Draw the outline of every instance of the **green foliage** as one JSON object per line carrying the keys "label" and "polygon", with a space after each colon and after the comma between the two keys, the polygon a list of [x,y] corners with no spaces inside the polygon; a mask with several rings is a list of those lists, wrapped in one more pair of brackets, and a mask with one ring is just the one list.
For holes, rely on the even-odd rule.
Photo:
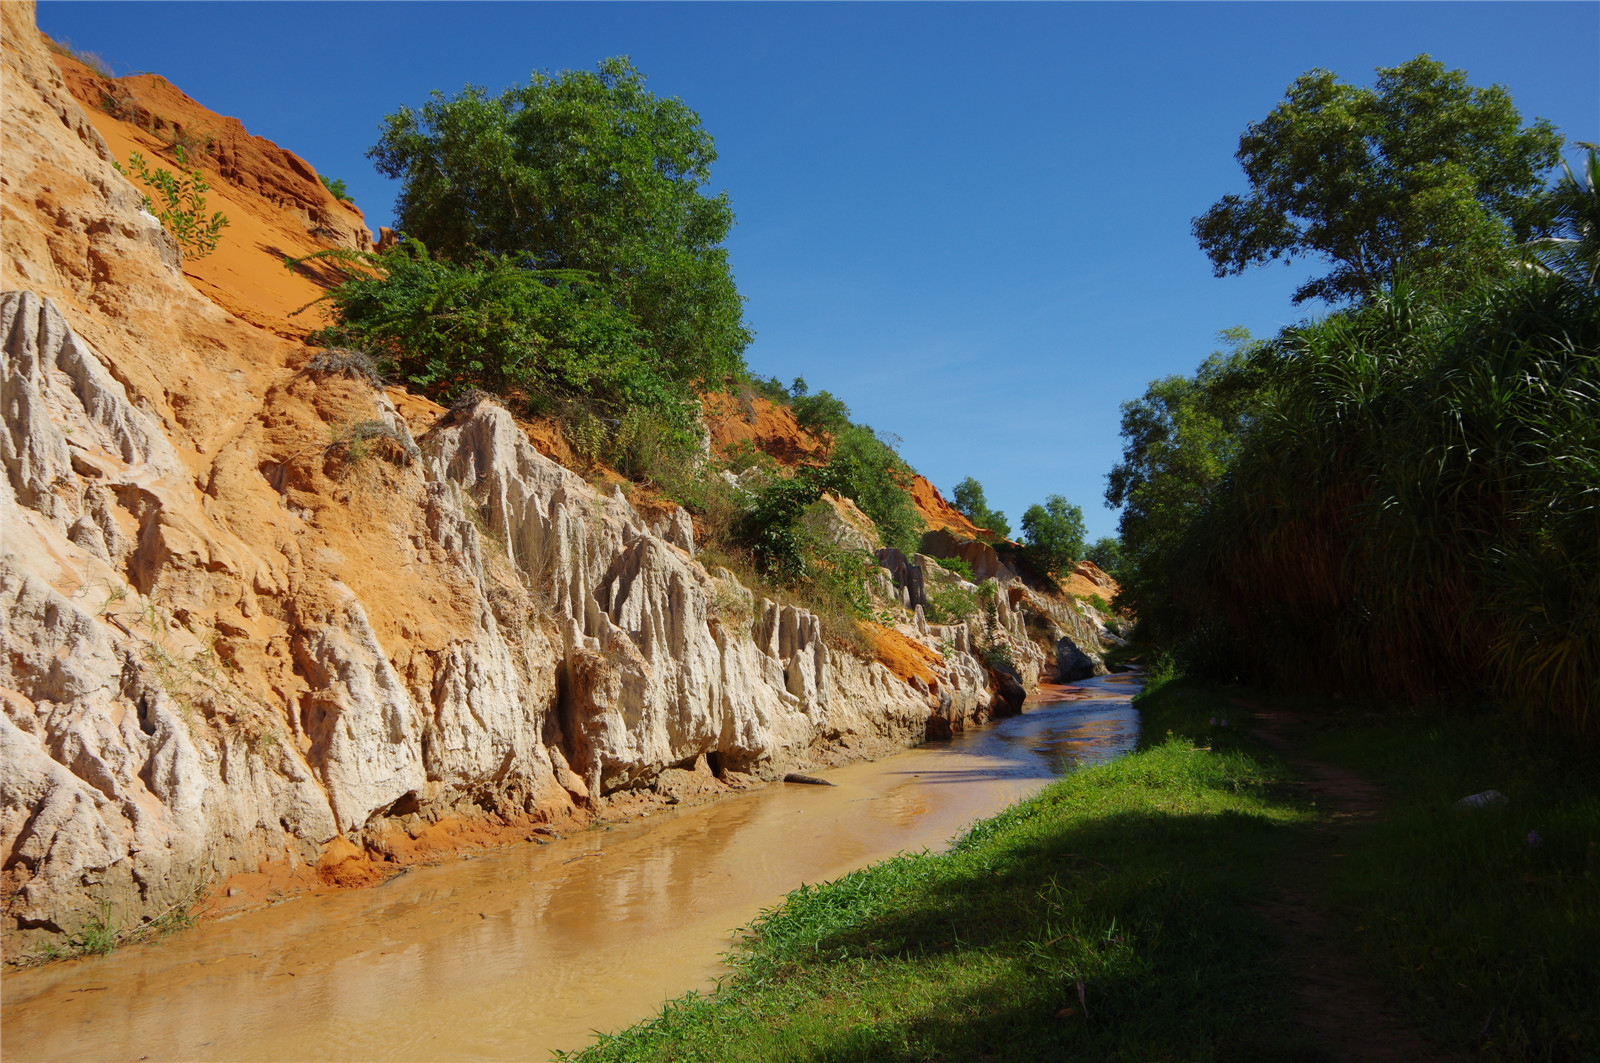
{"label": "green foliage", "polygon": [[741,389],[747,388],[752,396],[757,395],[777,405],[789,405],[791,401],[790,391],[775,377],[762,377],[746,373],[736,379]]}
{"label": "green foliage", "polygon": [[[619,421],[636,409],[646,410],[662,433],[661,444],[681,451],[697,441],[691,389],[673,377],[643,333],[587,275],[573,271],[525,269],[513,256],[501,256],[462,266],[434,258],[420,241],[409,239],[381,253],[322,252],[313,257],[347,261],[353,266],[346,280],[327,294],[336,322],[312,335],[312,342],[370,352],[384,373],[446,400],[474,389],[486,389],[531,413],[550,413],[576,402]],[[597,460],[610,441],[597,437],[589,441]],[[636,440],[623,440],[621,449],[636,448]]]}
{"label": "green foliage", "polygon": [[1550,234],[1524,245],[1545,268],[1591,290],[1600,289],[1600,165],[1594,144],[1582,144],[1587,150],[1581,182],[1564,161],[1562,180],[1538,199],[1546,214]]}
{"label": "green foliage", "polygon": [[803,379],[797,379],[800,390],[792,394],[789,403],[801,428],[825,440],[833,440],[852,426],[848,406],[826,390],[811,395],[805,392]]}
{"label": "green foliage", "polygon": [[851,425],[835,438],[827,467],[836,491],[852,499],[875,523],[885,546],[894,547],[909,555],[919,546],[923,523],[905,483],[911,475],[910,468],[888,443],[881,439],[867,426]]}
{"label": "green foliage", "polygon": [[461,265],[484,257],[542,271],[580,271],[643,334],[663,373],[680,382],[718,382],[743,370],[741,354],[750,338],[722,244],[734,219],[725,194],[704,195],[715,150],[697,115],[679,100],[658,98],[644,88],[644,77],[623,58],[603,60],[596,72],[568,71],[554,78],[542,74],[493,96],[475,85],[450,98],[437,91],[419,111],[406,106],[386,117],[381,139],[368,153],[382,174],[402,181],[396,208],[397,228],[423,241],[440,257]]}
{"label": "green foliage", "polygon": [[1293,296],[1296,303],[1315,298],[1331,302],[1369,298],[1403,274],[1419,282],[1450,284],[1483,271],[1503,273],[1510,245],[1531,235],[1539,210],[1531,196],[1541,188],[1541,175],[1556,164],[1562,139],[1544,119],[1525,127],[1505,87],[1473,88],[1464,75],[1421,54],[1397,68],[1380,68],[1373,89],[1342,84],[1327,70],[1310,70],[1289,87],[1286,99],[1242,135],[1237,156],[1252,187],[1249,196],[1227,195],[1193,222],[1193,231],[1220,277],[1280,258],[1317,257],[1331,264],[1331,271],[1302,285]]}
{"label": "green foliage", "polygon": [[113,921],[112,906],[107,902],[102,902],[98,916],[91,917],[83,923],[77,931],[68,938],[67,943],[71,951],[77,954],[98,955],[108,954],[116,949],[123,935],[123,928]]}
{"label": "green foliage", "polygon": [[1600,719],[1600,524],[1600,297],[1557,275],[1526,273],[1449,298],[1398,286],[1357,309],[1290,331],[1255,360],[1266,381],[1259,405],[1223,476],[1165,550],[1140,558],[1131,604],[1157,641],[1184,642],[1189,670],[1303,689],[1382,690],[1417,698],[1442,692],[1494,697],[1575,734],[1595,735]]}
{"label": "green foliage", "polygon": [[1012,529],[1003,512],[991,509],[987,503],[982,485],[974,477],[968,477],[956,485],[953,494],[953,505],[978,527],[986,530],[990,540],[1009,539]]}
{"label": "green foliage", "polygon": [[325,175],[319,175],[320,181],[335,198],[343,202],[353,203],[353,199],[348,193],[345,181],[341,179],[330,179]]}
{"label": "green foliage", "polygon": [[970,620],[978,614],[980,606],[977,592],[966,590],[952,583],[929,591],[924,609],[926,618],[932,623],[946,625],[958,624]]}
{"label": "green foliage", "polygon": [[938,558],[938,563],[940,567],[959,576],[969,582],[975,582],[975,574],[970,563],[961,557]]}
{"label": "green foliage", "polygon": [[1116,573],[1121,566],[1122,556],[1121,540],[1113,536],[1107,536],[1096,540],[1085,549],[1085,558],[1110,575]]}
{"label": "green foliage", "polygon": [[1037,564],[1051,573],[1064,570],[1075,560],[1083,557],[1085,530],[1081,508],[1058,495],[1049,495],[1043,505],[1034,504],[1025,512],[1021,523],[1027,549]]}
{"label": "green foliage", "polygon": [[794,471],[792,476],[775,478],[760,490],[742,520],[742,536],[763,572],[792,583],[804,579],[811,570],[807,547],[815,545],[808,541],[801,526],[801,519],[808,507],[820,499],[823,493],[840,489],[837,470],[832,466],[822,468],[803,466]]}
{"label": "green foliage", "polygon": [[144,209],[157,216],[166,230],[195,258],[205,257],[216,249],[222,229],[229,225],[229,219],[219,210],[208,219],[204,217],[205,195],[210,186],[199,169],[188,170],[188,152],[181,143],[173,148],[180,171],[178,176],[162,167],[151,171],[140,152],[131,152],[127,170],[118,163],[113,163],[118,171],[139,181],[160,195],[162,203],[158,214],[149,194],[143,196]]}
{"label": "green foliage", "polygon": [[[1149,618],[1149,604],[1162,596],[1172,553],[1235,457],[1258,402],[1263,378],[1250,359],[1263,346],[1240,327],[1218,334],[1230,350],[1211,354],[1192,377],[1173,376],[1152,382],[1142,399],[1122,403],[1123,460],[1108,475],[1107,504],[1121,508],[1119,581],[1123,583],[1123,596],[1158,629],[1161,618]],[[1152,638],[1172,638],[1175,632],[1152,631]]]}

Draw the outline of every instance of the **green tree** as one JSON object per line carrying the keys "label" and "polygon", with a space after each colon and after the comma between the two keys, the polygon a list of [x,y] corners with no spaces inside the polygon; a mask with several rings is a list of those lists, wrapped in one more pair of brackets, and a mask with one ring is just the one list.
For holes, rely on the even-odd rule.
{"label": "green tree", "polygon": [[1011,527],[1003,512],[991,509],[987,503],[983,487],[979,481],[970,476],[957,484],[953,492],[953,505],[974,524],[990,533],[995,539],[1008,539],[1011,533]]}
{"label": "green tree", "polygon": [[1417,280],[1503,271],[1509,247],[1532,236],[1539,212],[1533,197],[1558,159],[1563,138],[1542,118],[1526,128],[1505,87],[1474,88],[1465,77],[1422,54],[1397,68],[1380,68],[1374,88],[1345,85],[1326,70],[1311,70],[1290,85],[1286,98],[1263,120],[1247,127],[1236,154],[1252,187],[1249,196],[1227,195],[1193,221],[1193,231],[1219,278],[1277,259],[1317,256],[1332,265],[1331,271],[1302,285],[1293,296],[1296,304],[1312,298],[1333,302],[1366,299],[1405,272]]}
{"label": "green tree", "polygon": [[849,407],[844,402],[825,390],[812,394],[805,393],[803,378],[797,378],[796,383],[801,389],[793,392],[790,402],[797,422],[802,428],[816,436],[829,440],[834,439],[851,426]]}
{"label": "green tree", "polygon": [[1106,536],[1098,539],[1087,547],[1084,557],[1109,575],[1120,569],[1122,552],[1120,540],[1112,536]]}
{"label": "green tree", "polygon": [[1109,473],[1106,503],[1120,509],[1121,573],[1125,593],[1137,610],[1146,588],[1159,594],[1166,577],[1166,563],[1189,525],[1230,466],[1258,404],[1260,385],[1251,357],[1263,348],[1245,329],[1235,327],[1218,335],[1228,349],[1211,354],[1192,377],[1175,375],[1152,382],[1142,398],[1122,403],[1123,460]]}
{"label": "green tree", "polygon": [[1587,149],[1581,181],[1563,161],[1563,179],[1539,198],[1548,213],[1550,234],[1525,245],[1547,269],[1592,290],[1600,289],[1600,165],[1594,144],[1582,144]]}
{"label": "green tree", "polygon": [[726,194],[703,194],[717,153],[697,114],[679,100],[658,98],[644,88],[644,78],[624,57],[603,60],[596,72],[568,71],[555,78],[540,74],[495,96],[471,84],[453,98],[436,91],[420,110],[404,107],[386,117],[381,139],[368,153],[381,173],[402,181],[396,206],[397,228],[424,241],[437,255],[463,265],[481,254],[514,256],[530,268],[586,271],[633,315],[676,378],[712,382],[743,369],[741,353],[751,339],[722,244],[734,219]]}
{"label": "green tree", "polygon": [[908,554],[916,550],[924,524],[905,485],[912,473],[910,468],[892,447],[865,425],[851,425],[835,438],[827,468],[832,489],[849,497],[873,520],[885,545],[897,548]]}
{"label": "green tree", "polygon": [[1043,505],[1037,504],[1030,506],[1023,516],[1021,525],[1029,553],[1046,569],[1053,572],[1061,570],[1083,556],[1086,533],[1081,508],[1059,495],[1049,495]]}

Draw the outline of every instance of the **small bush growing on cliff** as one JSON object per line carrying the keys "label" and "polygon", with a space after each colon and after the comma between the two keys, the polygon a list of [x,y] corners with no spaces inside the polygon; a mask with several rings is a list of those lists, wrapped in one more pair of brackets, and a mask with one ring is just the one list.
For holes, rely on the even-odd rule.
{"label": "small bush growing on cliff", "polygon": [[962,623],[972,618],[980,610],[976,592],[965,590],[953,584],[929,592],[924,609],[925,617],[933,623],[945,625]]}
{"label": "small bush growing on cliff", "polygon": [[975,582],[975,574],[970,563],[962,557],[949,557],[937,559],[940,567],[959,576],[969,582]]}
{"label": "small bush growing on cliff", "polygon": [[830,455],[828,467],[838,492],[852,499],[876,523],[884,545],[896,548],[909,555],[917,549],[923,524],[906,484],[912,474],[910,468],[889,443],[878,437],[871,428],[863,425],[851,425],[836,437]]}
{"label": "small bush growing on cliff", "polygon": [[341,179],[330,179],[325,175],[319,175],[320,181],[335,198],[342,202],[353,203],[353,197],[349,195],[345,181]]}
{"label": "small bush growing on cliff", "polygon": [[158,217],[164,227],[194,258],[205,257],[217,248],[222,230],[230,224],[228,218],[218,210],[207,219],[203,214],[209,185],[199,169],[188,169],[189,157],[184,147],[179,144],[174,147],[175,157],[181,171],[176,175],[164,168],[151,170],[140,152],[131,152],[127,170],[114,161],[118,171],[139,181],[160,195],[163,207],[158,213],[150,196],[143,195],[143,208]]}
{"label": "small bush growing on cliff", "polygon": [[825,390],[811,395],[803,377],[797,377],[791,388],[789,401],[799,426],[814,435],[831,441],[852,427],[848,405]]}
{"label": "small bush growing on cliff", "polygon": [[114,79],[115,75],[111,66],[99,53],[75,48],[69,39],[57,41],[45,35],[44,42],[51,51],[71,58],[88,67],[101,78]]}

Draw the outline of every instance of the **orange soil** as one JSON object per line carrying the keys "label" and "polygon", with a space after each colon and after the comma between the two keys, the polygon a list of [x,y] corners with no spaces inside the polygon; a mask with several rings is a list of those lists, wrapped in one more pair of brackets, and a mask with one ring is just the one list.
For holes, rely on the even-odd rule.
{"label": "orange soil", "polygon": [[[211,187],[206,194],[205,213],[221,210],[229,220],[215,252],[203,258],[184,257],[184,273],[196,289],[236,316],[284,337],[299,339],[325,322],[318,308],[290,318],[291,313],[321,297],[326,287],[340,279],[335,269],[313,263],[294,273],[282,266],[285,257],[299,257],[334,247],[369,249],[371,240],[359,208],[333,198],[307,162],[267,140],[249,134],[238,120],[210,112],[159,75],[143,74],[116,79],[105,79],[71,57],[51,53],[69,89],[125,169],[131,152],[140,151],[151,168],[179,169],[170,141],[178,136],[198,145],[189,153],[191,166],[200,168]],[[122,118],[114,117],[102,102],[109,99]]]}
{"label": "orange soil", "polygon": [[876,658],[898,677],[907,682],[916,680],[929,689],[937,689],[937,680],[929,666],[941,660],[933,650],[893,629],[878,624],[868,624],[874,638]]}
{"label": "orange soil", "polygon": [[793,465],[822,462],[826,457],[826,446],[799,426],[791,408],[753,395],[747,405],[739,397],[724,393],[713,393],[703,399],[703,409],[713,448],[718,455],[727,456],[746,443],[771,456],[782,465]]}
{"label": "orange soil", "polygon": [[911,491],[914,504],[931,530],[945,530],[969,538],[978,538],[983,531],[945,499],[936,487],[922,476],[916,475],[912,483]]}

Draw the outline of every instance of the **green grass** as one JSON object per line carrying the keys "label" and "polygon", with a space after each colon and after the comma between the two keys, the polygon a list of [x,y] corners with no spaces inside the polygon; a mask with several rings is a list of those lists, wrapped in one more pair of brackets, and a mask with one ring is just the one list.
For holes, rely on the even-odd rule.
{"label": "green grass", "polygon": [[[1165,679],[1140,701],[1146,738],[1140,750],[1110,764],[1082,770],[974,828],[947,854],[905,854],[831,883],[801,888],[756,922],[717,992],[670,1001],[656,1018],[598,1042],[573,1058],[589,1061],[660,1060],[1326,1060],[1328,1055],[1292,1025],[1294,958],[1254,903],[1290,890],[1309,896],[1378,998],[1445,1052],[1498,1060],[1573,1061],[1600,1058],[1600,870],[1592,853],[1600,834],[1600,788],[1582,753],[1515,729],[1502,717],[1361,713],[1338,703],[1287,702],[1315,722],[1301,738],[1298,755],[1350,768],[1383,786],[1385,817],[1343,830],[1333,860],[1302,782],[1250,731],[1251,715],[1226,693]],[[1462,814],[1453,801],[1492,786],[1511,797],[1503,809]]]}
{"label": "green grass", "polygon": [[1281,793],[1279,770],[1270,760],[1238,749],[1199,750],[1187,737],[1162,735],[1137,754],[1068,776],[1036,797],[977,825],[948,854],[906,854],[824,885],[803,887],[757,922],[718,993],[675,1000],[655,1020],[602,1040],[578,1058],[586,1060],[813,1060],[1034,1059],[1301,1058],[1289,1035],[1272,933],[1250,904],[1272,889],[1266,878],[1240,871],[1267,866],[1304,831],[1313,814]]}

